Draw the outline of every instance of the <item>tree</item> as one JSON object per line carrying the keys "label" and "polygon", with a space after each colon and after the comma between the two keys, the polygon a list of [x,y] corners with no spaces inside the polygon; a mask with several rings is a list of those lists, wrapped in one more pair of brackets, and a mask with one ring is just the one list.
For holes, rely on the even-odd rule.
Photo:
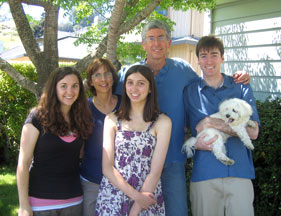
{"label": "tree", "polygon": [[[0,58],[0,69],[4,71],[22,86],[33,93],[39,99],[44,84],[51,72],[59,66],[58,61],[57,31],[58,29],[58,13],[60,8],[70,12],[74,7],[77,11],[76,16],[78,22],[89,16],[94,11],[104,17],[103,24],[91,29],[99,30],[99,36],[91,40],[99,43],[93,55],[88,55],[74,65],[77,70],[81,72],[85,71],[90,62],[95,58],[102,57],[106,52],[109,59],[114,63],[118,63],[116,52],[118,41],[121,35],[131,31],[144,20],[150,16],[163,16],[160,14],[155,14],[155,8],[164,9],[172,8],[186,10],[190,8],[195,8],[199,10],[203,10],[207,8],[213,8],[215,4],[215,0],[118,0],[114,1],[92,0],[83,1],[75,0],[7,0],[9,1],[0,0],[0,2],[8,2],[20,38],[28,56],[36,68],[38,74],[38,78],[36,82],[32,81],[22,75],[6,61]],[[44,48],[42,52],[37,43],[22,5],[25,4],[44,7],[45,12],[44,35]],[[84,37],[84,41],[89,39]]]}

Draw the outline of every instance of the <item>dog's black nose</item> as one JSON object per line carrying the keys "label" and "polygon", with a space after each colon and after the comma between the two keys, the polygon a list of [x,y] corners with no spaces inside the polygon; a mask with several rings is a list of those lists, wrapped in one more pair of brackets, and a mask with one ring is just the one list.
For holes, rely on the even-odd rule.
{"label": "dog's black nose", "polygon": [[228,114],[226,114],[226,117],[229,118],[231,116]]}

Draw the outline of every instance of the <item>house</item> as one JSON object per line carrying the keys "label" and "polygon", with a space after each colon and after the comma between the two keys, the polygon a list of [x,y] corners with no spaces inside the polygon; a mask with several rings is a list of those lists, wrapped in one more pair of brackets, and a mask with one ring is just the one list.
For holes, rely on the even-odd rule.
{"label": "house", "polygon": [[222,71],[227,74],[233,74],[234,71],[241,70],[245,70],[251,74],[251,86],[254,92],[255,98],[262,101],[269,96],[276,97],[281,97],[281,13],[280,0],[217,0],[217,7],[212,11],[211,18],[211,32],[223,40],[225,47],[225,62],[223,66]]}
{"label": "house", "polygon": [[[80,44],[79,46],[75,46],[74,43],[77,39],[77,36],[75,36],[75,33],[68,32],[58,31],[58,39],[59,61],[62,62],[76,62],[86,56],[91,52],[85,44]],[[29,57],[27,55],[23,46],[17,46],[13,48],[2,53],[1,53],[0,57],[6,60],[11,62],[16,61],[29,61]],[[42,51],[43,48],[43,39],[41,38],[37,40],[39,46]]]}

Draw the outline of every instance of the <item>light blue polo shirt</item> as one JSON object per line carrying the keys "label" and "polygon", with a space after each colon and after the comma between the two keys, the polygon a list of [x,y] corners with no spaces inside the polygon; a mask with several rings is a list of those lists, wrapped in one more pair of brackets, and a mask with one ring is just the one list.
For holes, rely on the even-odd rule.
{"label": "light blue polo shirt", "polygon": [[[218,111],[219,104],[226,99],[233,98],[239,98],[245,100],[252,106],[253,110],[252,120],[259,122],[259,118],[257,112],[256,105],[252,90],[249,84],[245,85],[235,83],[232,77],[223,74],[224,78],[223,85],[217,89],[207,86],[205,82],[202,78],[192,83],[184,89],[184,101],[185,111],[193,136],[197,135],[195,128],[198,123],[204,118]],[[252,157],[252,152],[244,146],[240,139],[236,137],[232,137],[227,140],[226,146],[227,156],[235,161],[234,165],[226,166],[216,159],[212,152],[208,151],[197,150],[193,158],[193,168],[191,180],[192,182],[196,182],[210,179],[226,177],[234,177],[254,179],[255,177],[254,167]]]}
{"label": "light blue polo shirt", "polygon": [[[170,143],[165,163],[185,161],[186,159],[186,155],[180,152],[184,141],[184,131],[185,119],[184,114],[183,93],[183,88],[193,81],[198,79],[197,75],[194,71],[190,64],[183,60],[182,59],[174,58],[173,59],[167,58],[165,66],[161,69],[158,75],[154,76],[156,82],[158,93],[158,102],[161,112],[165,113],[171,118],[172,122],[172,132],[171,136]],[[117,87],[117,93],[121,94],[122,90],[122,86],[125,76],[126,72],[129,68],[125,68],[125,69],[119,72],[119,77],[120,81]],[[140,64],[145,64],[145,61],[137,63]]]}

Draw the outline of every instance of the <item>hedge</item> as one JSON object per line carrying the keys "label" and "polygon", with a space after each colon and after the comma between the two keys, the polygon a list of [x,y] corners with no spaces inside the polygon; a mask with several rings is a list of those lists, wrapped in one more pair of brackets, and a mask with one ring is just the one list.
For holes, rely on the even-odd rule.
{"label": "hedge", "polygon": [[[17,163],[17,158],[19,146],[19,142],[21,133],[21,129],[30,108],[36,104],[36,99],[34,95],[30,92],[19,85],[9,76],[4,72],[0,71],[0,132],[0,164],[3,163],[14,165]],[[13,64],[14,67],[23,75],[28,77],[34,81],[37,79],[36,71],[33,65],[29,64]]]}
{"label": "hedge", "polygon": [[[18,152],[22,126],[30,109],[35,106],[37,102],[35,97],[32,93],[16,83],[13,79],[4,72],[0,70],[0,166],[3,162],[7,165],[16,165]],[[36,68],[30,63],[15,63],[11,65],[17,70],[24,76],[29,78],[33,81],[37,81],[37,75]],[[59,66],[68,66],[74,63],[63,63]],[[86,76],[84,72],[83,77]]]}
{"label": "hedge", "polygon": [[280,167],[281,161],[281,98],[277,98],[274,100],[268,99],[264,102],[257,101],[257,107],[259,114],[261,125],[258,139],[253,142],[255,148],[253,151],[253,156],[256,174],[256,179],[253,181],[255,194],[255,199],[254,204],[256,216],[274,216],[281,215],[281,171]]}

